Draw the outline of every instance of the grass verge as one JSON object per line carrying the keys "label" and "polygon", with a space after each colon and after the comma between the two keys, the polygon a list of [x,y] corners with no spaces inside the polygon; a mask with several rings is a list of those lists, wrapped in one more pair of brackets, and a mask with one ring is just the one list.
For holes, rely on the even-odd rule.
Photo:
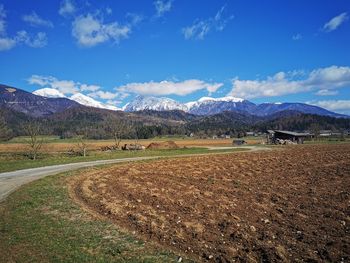
{"label": "grass verge", "polygon": [[[0,262],[178,262],[178,256],[166,250],[157,249],[151,244],[143,242],[132,236],[123,232],[110,222],[93,218],[70,200],[66,182],[67,178],[77,173],[77,171],[47,177],[24,186],[9,196],[4,202],[0,203]],[[103,169],[101,168],[89,168],[93,169]]]}
{"label": "grass verge", "polygon": [[64,164],[71,163],[91,161],[100,160],[115,159],[136,157],[149,156],[169,156],[189,154],[199,154],[220,152],[224,152],[243,151],[247,149],[241,148],[230,149],[224,150],[209,150],[205,148],[180,148],[182,149],[162,150],[129,151],[103,152],[90,152],[88,156],[84,157],[80,156],[69,156],[65,154],[40,154],[37,160],[33,160],[29,159],[20,153],[4,153],[0,154],[0,172],[6,172],[24,169],[40,167],[52,165]]}

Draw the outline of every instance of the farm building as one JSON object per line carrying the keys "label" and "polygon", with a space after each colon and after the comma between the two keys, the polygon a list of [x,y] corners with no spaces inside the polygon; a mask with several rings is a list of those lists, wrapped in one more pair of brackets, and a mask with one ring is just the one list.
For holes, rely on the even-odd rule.
{"label": "farm building", "polygon": [[243,145],[248,143],[244,140],[240,139],[234,139],[232,142],[232,143],[234,146],[238,146]]}
{"label": "farm building", "polygon": [[268,130],[267,141],[267,143],[272,144],[280,144],[281,141],[286,141],[299,144],[303,144],[305,139],[311,138],[313,136],[309,133],[301,133],[289,131],[275,130]]}

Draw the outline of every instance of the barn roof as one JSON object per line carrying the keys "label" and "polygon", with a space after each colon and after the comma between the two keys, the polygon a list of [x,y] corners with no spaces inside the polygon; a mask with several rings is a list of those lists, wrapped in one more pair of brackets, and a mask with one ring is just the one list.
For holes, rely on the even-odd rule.
{"label": "barn roof", "polygon": [[289,135],[299,137],[306,136],[310,136],[310,133],[301,133],[289,131],[277,130],[273,131],[276,133],[280,133]]}

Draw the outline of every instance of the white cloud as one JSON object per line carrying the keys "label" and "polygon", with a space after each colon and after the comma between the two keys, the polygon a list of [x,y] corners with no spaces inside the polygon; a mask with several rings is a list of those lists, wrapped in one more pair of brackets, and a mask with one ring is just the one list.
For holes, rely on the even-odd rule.
{"label": "white cloud", "polygon": [[127,12],[126,17],[129,21],[129,25],[134,26],[140,23],[144,18],[143,16],[138,14],[132,13],[128,13]]}
{"label": "white cloud", "polygon": [[343,23],[347,20],[348,20],[348,16],[346,12],[345,12],[333,18],[329,21],[323,26],[323,30],[326,32],[330,32],[335,30]]}
{"label": "white cloud", "polygon": [[166,81],[156,82],[150,81],[152,82],[138,83],[130,83],[120,87],[115,88],[118,92],[133,93],[144,95],[153,95],[157,96],[174,94],[173,95],[185,96],[199,90],[207,90],[210,94],[216,91],[224,85],[221,83],[207,83],[203,81],[195,79],[191,79],[180,82]]}
{"label": "white cloud", "polygon": [[315,94],[319,96],[330,96],[337,95],[338,93],[338,91],[337,90],[333,90],[324,89],[317,91]]}
{"label": "white cloud", "polygon": [[5,22],[6,17],[6,13],[4,8],[3,5],[0,4],[0,35],[4,34],[6,31],[6,20]]}
{"label": "white cloud", "polygon": [[297,34],[292,36],[292,39],[295,40],[295,41],[300,40],[302,39],[302,35],[299,33]]}
{"label": "white cloud", "polygon": [[334,90],[338,88],[349,87],[350,89],[350,67],[331,66],[331,67],[316,69],[312,71],[303,78],[297,77],[291,72],[286,73],[284,72],[280,72],[264,80],[240,80],[236,78],[232,81],[233,87],[229,95],[240,97],[247,99],[262,97],[268,97],[279,96],[304,92],[323,90]]}
{"label": "white cloud", "polygon": [[12,49],[16,45],[16,41],[10,38],[6,38],[6,37],[4,38],[0,37],[0,51],[4,51]]}
{"label": "white cloud", "polygon": [[47,44],[47,37],[45,33],[44,32],[40,32],[35,35],[36,36],[31,36],[24,30],[18,31],[14,37],[11,37],[7,36],[6,27],[6,13],[4,8],[3,5],[0,5],[0,51],[4,51],[9,50],[13,48],[17,45],[24,44],[30,47],[36,48],[40,48],[46,46]]}
{"label": "white cloud", "polygon": [[80,86],[80,90],[83,91],[90,91],[94,92],[100,89],[101,89],[101,87],[97,85],[89,85],[83,84]]}
{"label": "white cloud", "polygon": [[24,43],[29,46],[35,48],[41,48],[47,45],[47,38],[46,33],[42,32],[37,33],[34,37],[29,36],[29,34],[25,31],[24,30],[17,32],[15,39],[16,43]]}
{"label": "white cloud", "polygon": [[[93,92],[90,94],[94,94],[94,93],[98,94],[105,93],[101,91],[100,92],[101,86],[97,85],[90,85],[78,82],[71,80],[60,80],[55,77],[51,76],[32,75],[28,80],[27,80],[29,84],[36,85],[46,88],[56,89],[57,90],[65,95],[70,94],[75,94],[81,92]],[[94,97],[98,97],[102,98],[101,96],[96,96]]]}
{"label": "white cloud", "polygon": [[107,100],[112,100],[119,96],[118,95],[117,93],[114,93],[106,91],[107,92],[103,91],[98,91],[94,92],[87,95],[94,98],[99,98]]}
{"label": "white cloud", "polygon": [[225,9],[224,5],[216,14],[214,17],[211,17],[205,20],[196,20],[193,24],[193,25],[186,27],[182,29],[182,32],[186,40],[187,39],[197,39],[201,40],[211,31],[223,31],[226,26],[228,22],[234,18],[234,16],[232,15],[228,17],[223,17],[223,13]]}
{"label": "white cloud", "polygon": [[41,26],[48,27],[52,28],[53,27],[53,23],[51,21],[40,18],[34,11],[31,14],[22,16],[22,20],[28,23],[32,26],[36,27]]}
{"label": "white cloud", "polygon": [[115,42],[119,42],[120,40],[128,37],[131,30],[131,26],[124,26],[120,25],[116,22],[104,24],[102,19],[90,14],[87,14],[76,18],[73,23],[72,34],[76,39],[79,45],[86,47],[91,47],[111,40]]}
{"label": "white cloud", "polygon": [[70,80],[58,80],[57,78],[50,76],[33,75],[27,80],[29,84],[38,85],[42,87],[55,89],[59,91],[65,95],[70,94],[75,94],[79,92],[83,88],[85,88],[90,85],[88,85],[77,82]]}
{"label": "white cloud", "polygon": [[114,106],[117,105],[121,104],[123,102],[120,100],[109,100],[105,103],[108,105]]}
{"label": "white cloud", "polygon": [[172,7],[173,0],[167,0],[169,1],[163,0],[157,0],[152,3],[154,4],[156,11],[156,16],[159,17],[163,16],[165,13],[170,11]]}
{"label": "white cloud", "polygon": [[307,102],[310,104],[321,107],[327,109],[331,111],[345,112],[349,112],[350,114],[350,100],[323,100],[325,101]]}
{"label": "white cloud", "polygon": [[71,15],[75,13],[76,9],[74,2],[70,0],[63,0],[60,5],[59,14],[63,16],[66,16]]}

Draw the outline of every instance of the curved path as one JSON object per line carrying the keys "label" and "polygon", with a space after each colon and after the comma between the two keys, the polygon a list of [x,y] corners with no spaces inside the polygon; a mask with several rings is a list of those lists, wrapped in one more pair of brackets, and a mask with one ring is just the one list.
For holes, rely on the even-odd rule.
{"label": "curved path", "polygon": [[[51,175],[73,170],[94,166],[110,164],[126,162],[146,160],[164,158],[185,157],[197,155],[218,154],[231,153],[229,152],[222,152],[220,153],[189,154],[169,156],[160,156],[138,157],[115,159],[84,162],[73,163],[67,164],[47,166],[43,167],[20,170],[11,172],[0,173],[0,202],[4,200],[7,196],[21,186],[32,181]],[[211,150],[219,150],[237,148],[249,148],[250,151],[265,150],[269,148],[265,148],[250,146],[245,146],[243,147],[207,147]]]}
{"label": "curved path", "polygon": [[86,162],[71,163],[69,164],[55,165],[36,168],[27,169],[10,172],[0,173],[0,202],[3,200],[11,193],[22,185],[41,178],[51,175],[73,170],[94,166],[101,165],[118,163],[132,161],[136,161],[152,159],[160,158],[160,156],[154,156],[150,157],[139,157],[116,159],[106,160],[102,160]]}

